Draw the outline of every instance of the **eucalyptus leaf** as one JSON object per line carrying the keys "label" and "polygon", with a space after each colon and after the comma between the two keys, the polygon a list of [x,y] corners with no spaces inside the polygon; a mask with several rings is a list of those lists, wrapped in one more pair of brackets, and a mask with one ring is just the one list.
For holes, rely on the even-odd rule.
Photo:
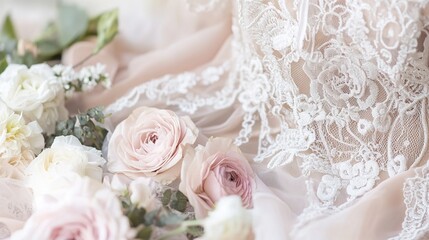
{"label": "eucalyptus leaf", "polygon": [[89,18],[84,10],[76,6],[67,4],[60,1],[58,12],[58,19],[59,43],[61,47],[66,47],[73,43],[76,40],[82,37],[86,32],[89,22]]}
{"label": "eucalyptus leaf", "polygon": [[105,13],[100,16],[97,27],[97,42],[96,47],[93,52],[94,54],[97,53],[104,47],[109,43],[111,42],[118,32],[118,11],[119,10],[115,9],[113,10]]}
{"label": "eucalyptus leaf", "polygon": [[6,57],[5,57],[1,59],[0,62],[0,74],[8,67],[8,63]]}
{"label": "eucalyptus leaf", "polygon": [[84,138],[84,132],[81,127],[75,127],[73,133],[74,137],[75,136],[82,142]]}
{"label": "eucalyptus leaf", "polygon": [[188,227],[186,232],[194,237],[199,237],[203,235],[204,233],[204,228],[200,226],[191,226],[189,227]]}
{"label": "eucalyptus leaf", "polygon": [[152,227],[145,227],[139,231],[136,236],[137,239],[144,240],[149,240],[151,236],[153,231]]}
{"label": "eucalyptus leaf", "polygon": [[172,190],[170,189],[166,189],[168,190],[164,191],[163,196],[161,200],[161,201],[163,205],[163,206],[167,206],[170,202],[172,194]]}
{"label": "eucalyptus leaf", "polygon": [[177,191],[174,196],[175,197],[173,201],[171,201],[170,206],[171,208],[176,210],[180,212],[184,212],[185,211],[187,207],[188,201],[187,197],[181,192],[179,191]]}
{"label": "eucalyptus leaf", "polygon": [[45,40],[40,40],[36,42],[36,44],[38,51],[38,55],[39,57],[47,60],[52,57],[58,55],[62,52],[63,48],[59,45],[58,41],[49,39],[43,39]]}
{"label": "eucalyptus leaf", "polygon": [[[13,60],[17,54],[16,52],[18,43],[16,34],[13,23],[10,16],[8,14],[5,18],[3,23],[1,27],[0,36],[0,51],[2,51],[2,55],[0,59],[1,60],[3,60],[4,55],[8,55],[9,56],[11,60]],[[4,63],[3,61],[3,65],[4,67]]]}
{"label": "eucalyptus leaf", "polygon": [[80,124],[80,125],[84,125],[88,123],[90,120],[89,116],[86,114],[79,114],[77,117]]}
{"label": "eucalyptus leaf", "polygon": [[10,16],[8,15],[7,15],[3,23],[2,29],[1,31],[1,35],[4,37],[6,37],[13,40],[17,40],[17,37],[13,23]]}
{"label": "eucalyptus leaf", "polygon": [[132,208],[128,215],[127,215],[130,221],[130,225],[133,227],[135,227],[139,226],[139,225],[144,223],[145,221],[146,210],[143,208]]}
{"label": "eucalyptus leaf", "polygon": [[55,23],[57,22],[52,21],[48,23],[44,29],[41,35],[39,36],[37,41],[52,40],[57,40],[59,34],[58,31],[58,24]]}

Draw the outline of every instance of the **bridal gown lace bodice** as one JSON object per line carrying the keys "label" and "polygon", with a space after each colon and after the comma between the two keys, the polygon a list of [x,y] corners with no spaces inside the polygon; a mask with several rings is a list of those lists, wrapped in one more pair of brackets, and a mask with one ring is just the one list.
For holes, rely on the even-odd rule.
{"label": "bridal gown lace bodice", "polygon": [[[357,1],[310,0],[290,1],[243,0],[233,3],[232,39],[230,44],[231,58],[197,72],[191,72],[165,77],[140,86],[108,108],[109,112],[116,112],[126,107],[135,105],[142,94],[151,99],[165,98],[167,106],[175,106],[185,113],[193,114],[203,108],[222,109],[239,105],[242,111],[242,126],[236,137],[236,144],[243,146],[256,137],[257,151],[253,159],[257,162],[266,161],[268,168],[281,168],[290,164],[298,165],[299,169],[295,174],[308,177],[306,182],[308,206],[300,215],[298,222],[302,224],[321,215],[332,214],[348,206],[386,179],[397,175],[409,169],[426,165],[428,148],[429,46],[428,30],[429,18],[429,4],[425,1],[391,0],[373,1],[369,0]],[[413,178],[408,179],[404,186],[404,194],[407,215],[403,223],[404,229],[398,239],[414,239],[424,234],[428,227],[428,173],[426,167]],[[213,11],[216,7],[226,9],[225,1],[213,0],[209,1],[189,1],[191,8],[197,12]],[[206,87],[215,86],[217,82],[223,83],[208,91],[193,91]]]}

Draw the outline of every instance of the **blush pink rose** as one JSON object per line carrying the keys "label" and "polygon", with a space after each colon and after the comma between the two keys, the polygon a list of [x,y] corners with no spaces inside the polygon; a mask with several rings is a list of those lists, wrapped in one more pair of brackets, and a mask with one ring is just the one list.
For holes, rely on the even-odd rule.
{"label": "blush pink rose", "polygon": [[171,111],[145,107],[141,107],[133,111],[130,116],[118,125],[113,134],[109,143],[108,160],[108,170],[113,173],[121,173],[133,179],[141,177],[149,177],[155,180],[163,183],[167,183],[171,182],[179,176],[184,152],[184,147],[189,144],[193,144],[197,138],[198,130],[189,117],[180,117]]}
{"label": "blush pink rose", "polygon": [[199,146],[194,150],[189,148],[183,162],[182,171],[182,179],[179,188],[188,198],[195,211],[197,218],[202,218],[207,216],[208,211],[212,209],[218,201],[223,197],[231,195],[238,195],[242,200],[244,208],[252,208],[252,195],[254,187],[254,174],[247,160],[243,155],[238,147],[233,144],[231,139],[225,138],[210,138],[205,147]]}
{"label": "blush pink rose", "polygon": [[81,178],[59,199],[52,198],[47,196],[28,220],[22,229],[16,232],[11,236],[11,240],[26,240],[30,239],[51,240],[69,239],[90,240],[125,240],[133,238],[134,233],[130,228],[128,218],[123,215],[120,202],[116,197],[109,189],[105,188],[99,183],[94,181],[89,178]]}

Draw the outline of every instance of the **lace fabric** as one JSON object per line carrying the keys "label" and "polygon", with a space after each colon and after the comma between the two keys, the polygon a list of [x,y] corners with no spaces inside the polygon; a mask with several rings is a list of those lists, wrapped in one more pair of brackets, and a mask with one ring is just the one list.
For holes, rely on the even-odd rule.
{"label": "lace fabric", "polygon": [[427,197],[429,193],[429,165],[428,165],[416,172],[416,176],[412,178],[407,179],[404,186],[404,201],[407,208],[406,212],[406,216],[403,222],[402,227],[403,229],[399,235],[389,240],[423,240],[429,238],[429,211],[428,213],[429,200]]}
{"label": "lace fabric", "polygon": [[25,222],[30,216],[32,212],[32,195],[30,190],[23,186],[22,187],[22,182],[9,179],[1,178],[0,181],[0,202],[2,203],[0,207],[0,239],[7,239],[10,235],[10,234],[23,226]]}
{"label": "lace fabric", "polygon": [[[234,2],[231,51],[232,55],[227,62],[199,71],[166,76],[135,88],[128,94],[109,107],[107,111],[112,113],[133,107],[143,95],[150,100],[161,101],[191,115],[204,108],[222,109],[238,105],[243,109],[241,129],[237,134],[235,143],[244,147],[257,135],[257,152],[253,159],[257,162],[267,161],[268,168],[278,168],[294,163],[298,164],[300,174],[308,177],[308,193],[311,204],[300,216],[302,223],[320,216],[344,209],[384,180],[421,165],[428,148],[428,140],[429,50],[427,1],[388,0],[374,1],[297,0],[293,1],[243,0]],[[411,224],[413,209],[419,213],[427,210],[428,204],[415,200],[420,193],[412,187],[424,183],[415,179],[407,182],[404,192],[408,209],[404,227]],[[191,1],[190,6],[196,11],[208,11],[220,5],[219,1]],[[197,91],[221,82],[223,87],[211,91]],[[426,215],[419,222],[426,225]],[[423,206],[421,211],[412,206]],[[413,229],[412,234],[421,234]],[[402,232],[405,240],[408,233]]]}

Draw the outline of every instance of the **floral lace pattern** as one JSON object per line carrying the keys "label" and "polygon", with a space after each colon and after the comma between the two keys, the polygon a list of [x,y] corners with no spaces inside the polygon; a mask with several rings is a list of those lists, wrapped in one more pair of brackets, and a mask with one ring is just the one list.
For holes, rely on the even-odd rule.
{"label": "floral lace pattern", "polygon": [[389,240],[422,240],[426,239],[429,235],[429,210],[428,212],[429,201],[428,197],[429,191],[429,164],[419,171],[415,177],[407,179],[404,186],[404,193],[405,199],[404,201],[407,209],[405,218],[402,225],[403,229],[401,233],[397,236]]}
{"label": "floral lace pattern", "polygon": [[[295,1],[288,5],[283,1],[240,1],[238,8],[239,33],[237,38],[242,44],[243,63],[241,63],[242,85],[255,86],[269,82],[268,86],[263,88],[268,97],[259,97],[257,102],[239,98],[245,110],[255,116],[245,121],[260,120],[259,151],[255,161],[270,159],[269,167],[277,167],[295,160],[301,163],[302,172],[311,177],[322,174],[321,178],[315,176],[314,191],[322,206],[330,205],[339,206],[345,203],[337,202],[337,196],[346,194],[348,202],[363,195],[377,184],[381,171],[387,171],[390,177],[417,165],[427,150],[427,107],[429,76],[427,64],[419,47],[418,38],[427,35],[427,23],[420,15],[424,3],[405,1],[343,1]],[[281,123],[280,131],[274,132],[274,127],[268,125],[268,117],[276,117]],[[247,138],[241,134],[238,139]],[[248,108],[249,103],[256,107]]]}
{"label": "floral lace pattern", "polygon": [[[428,104],[429,90],[428,45],[428,17],[421,12],[428,7],[427,1],[389,0],[372,1],[368,0],[292,0],[243,0],[235,1],[233,24],[233,56],[228,64],[218,67],[211,67],[201,74],[187,73],[176,76],[167,76],[135,89],[108,109],[113,112],[136,103],[136,99],[143,93],[150,99],[165,97],[167,105],[174,105],[191,114],[203,107],[212,106],[218,109],[229,107],[239,101],[244,111],[242,128],[234,143],[238,145],[246,144],[253,133],[259,132],[258,151],[254,161],[269,160],[268,167],[273,168],[297,161],[301,168],[301,173],[309,177],[308,193],[313,193],[316,200],[303,214],[302,219],[308,219],[315,211],[322,212],[325,208],[334,211],[342,208],[355,199],[363,195],[379,183],[383,172],[390,177],[418,165],[428,149]],[[220,78],[226,78],[223,88],[207,97],[195,94],[190,90],[204,83],[211,84]]]}
{"label": "floral lace pattern", "polygon": [[0,222],[0,239],[9,239],[11,232],[11,230],[8,225],[9,220],[15,224],[15,225],[19,222],[24,223],[30,216],[32,212],[32,195],[31,191],[27,188],[23,186],[17,181],[9,179],[2,178],[0,181],[0,202],[4,203],[0,207],[0,216],[2,216],[2,220]]}

